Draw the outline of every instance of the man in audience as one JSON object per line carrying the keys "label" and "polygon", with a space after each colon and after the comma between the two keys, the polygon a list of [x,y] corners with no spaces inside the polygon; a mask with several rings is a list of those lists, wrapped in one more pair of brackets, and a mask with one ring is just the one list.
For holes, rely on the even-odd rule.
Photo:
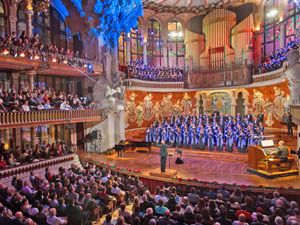
{"label": "man in audience", "polygon": [[50,225],[57,225],[66,224],[67,222],[67,221],[63,219],[56,216],[56,210],[55,208],[51,208],[49,211],[49,215],[47,217],[47,223]]}

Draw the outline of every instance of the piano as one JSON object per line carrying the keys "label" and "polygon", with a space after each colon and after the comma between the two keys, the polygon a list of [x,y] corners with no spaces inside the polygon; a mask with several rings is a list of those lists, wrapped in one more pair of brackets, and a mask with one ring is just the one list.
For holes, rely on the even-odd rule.
{"label": "piano", "polygon": [[[248,168],[252,170],[266,170],[267,172],[271,172],[273,164],[274,165],[279,165],[280,167],[280,159],[276,159],[272,158],[277,154],[278,150],[277,146],[273,145],[269,146],[261,146],[257,145],[255,146],[249,146],[248,153]],[[289,154],[287,162],[288,162],[293,159],[290,154],[290,148],[288,148]]]}
{"label": "piano", "polygon": [[128,140],[126,141],[121,141],[119,144],[115,145],[115,150],[117,151],[118,155],[119,156],[124,153],[126,149],[130,148],[135,149],[133,148],[141,147],[148,148],[148,152],[150,155],[151,151],[152,142],[138,141],[134,141]]}

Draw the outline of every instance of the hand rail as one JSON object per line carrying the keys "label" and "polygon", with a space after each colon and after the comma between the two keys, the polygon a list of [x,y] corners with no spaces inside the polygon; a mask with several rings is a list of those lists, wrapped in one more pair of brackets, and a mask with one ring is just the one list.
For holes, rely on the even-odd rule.
{"label": "hand rail", "polygon": [[101,116],[103,116],[103,110],[99,109],[87,109],[83,110],[43,110],[39,111],[21,112],[0,112],[0,126],[11,125],[11,126],[16,125],[36,123],[51,122],[60,122],[64,121],[69,122],[87,119],[91,119],[100,120],[105,119]]}

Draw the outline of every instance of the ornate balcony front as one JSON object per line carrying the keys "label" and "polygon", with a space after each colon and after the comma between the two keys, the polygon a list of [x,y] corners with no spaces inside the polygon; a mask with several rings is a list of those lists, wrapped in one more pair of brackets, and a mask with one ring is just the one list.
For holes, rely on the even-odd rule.
{"label": "ornate balcony front", "polygon": [[0,113],[0,129],[12,128],[19,127],[39,125],[46,124],[58,124],[75,123],[82,122],[103,121],[105,118],[105,111],[98,109],[87,109],[83,110],[48,110],[38,111],[24,112],[20,112]]}
{"label": "ornate balcony front", "polygon": [[[10,55],[6,55],[0,52],[0,69],[17,71],[21,71],[36,70],[38,74],[52,75],[61,76],[77,76],[81,77],[85,74],[94,75],[103,73],[103,66],[100,62],[90,60],[73,57],[69,57],[58,54],[52,57],[42,58],[40,57],[37,59],[33,57],[31,59],[27,57],[14,57]],[[93,73],[86,68],[90,63]]]}

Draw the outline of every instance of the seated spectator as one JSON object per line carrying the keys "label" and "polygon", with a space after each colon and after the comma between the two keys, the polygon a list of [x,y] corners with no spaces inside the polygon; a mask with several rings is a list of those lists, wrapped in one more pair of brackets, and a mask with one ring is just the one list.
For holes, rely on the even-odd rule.
{"label": "seated spectator", "polygon": [[[159,218],[158,221],[158,223],[156,224],[161,225],[171,225],[175,224],[175,221],[172,220],[170,216],[170,211],[167,209],[166,209],[163,214],[164,216]],[[162,202],[162,200],[159,201]]]}
{"label": "seated spectator", "polygon": [[25,112],[29,112],[30,110],[30,108],[28,104],[28,101],[24,101],[26,102],[22,105],[22,110]]}
{"label": "seated spectator", "polygon": [[0,168],[5,168],[7,165],[6,160],[5,160],[3,155],[0,155]]}
{"label": "seated spectator", "polygon": [[49,211],[49,215],[47,217],[47,223],[50,225],[57,225],[66,224],[67,222],[67,221],[63,219],[56,216],[56,210],[55,208],[51,208]]}
{"label": "seated spectator", "polygon": [[43,104],[41,103],[43,102],[40,102],[37,107],[38,110],[44,110],[45,109]]}
{"label": "seated spectator", "polygon": [[241,214],[238,216],[238,220],[234,221],[233,224],[234,225],[248,225],[248,223],[246,223],[246,216],[244,214]]}
{"label": "seated spectator", "polygon": [[69,105],[68,101],[65,101],[60,104],[60,109],[63,110],[71,110],[71,106]]}
{"label": "seated spectator", "polygon": [[165,211],[169,209],[164,206],[164,202],[163,199],[159,199],[158,204],[159,205],[155,206],[155,213],[158,215],[164,215]]}

